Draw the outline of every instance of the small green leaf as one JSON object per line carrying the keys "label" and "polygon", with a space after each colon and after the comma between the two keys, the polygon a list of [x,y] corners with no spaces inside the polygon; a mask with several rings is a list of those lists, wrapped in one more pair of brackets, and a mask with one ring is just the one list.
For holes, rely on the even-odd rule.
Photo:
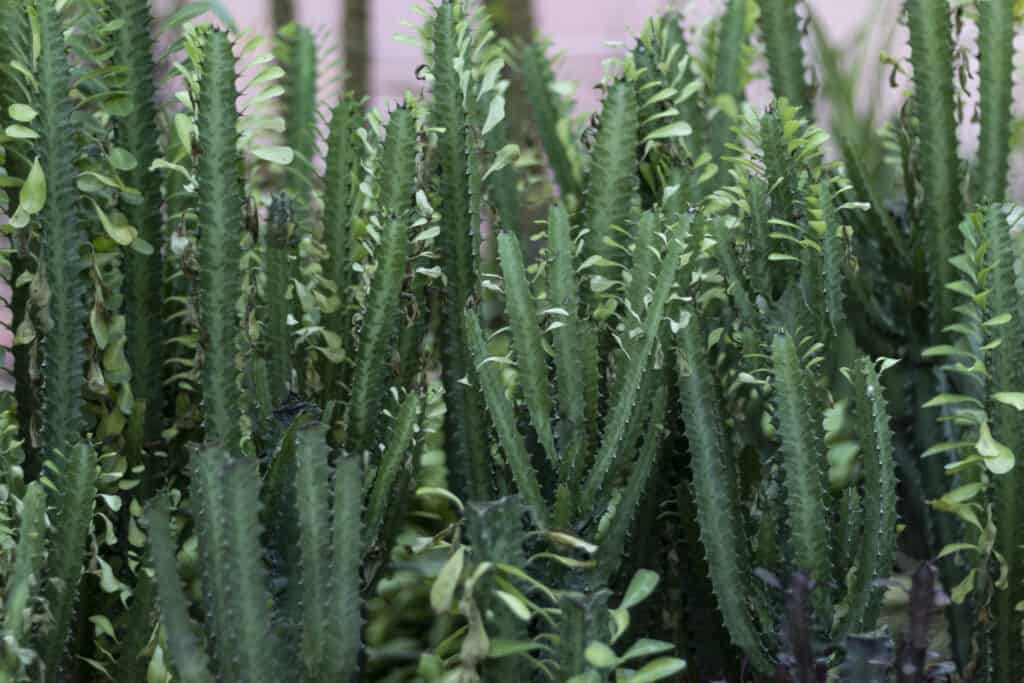
{"label": "small green leaf", "polygon": [[665,679],[679,672],[686,670],[687,666],[684,660],[676,658],[662,657],[649,662],[634,675],[624,679],[629,683],[649,683],[656,681]]}
{"label": "small green leaf", "polygon": [[599,642],[591,642],[587,647],[585,651],[585,656],[589,664],[599,669],[609,670],[618,665],[619,659],[613,650],[606,644]]}
{"label": "small green leaf", "polygon": [[1015,461],[1015,456],[1012,450],[994,438],[987,423],[982,423],[980,430],[980,435],[976,447],[979,453],[984,459],[984,463],[987,469],[994,474],[999,475],[1008,473],[1013,468]]}
{"label": "small green leaf", "polygon": [[125,216],[119,212],[115,211],[109,215],[97,204],[93,202],[94,209],[107,235],[115,242],[120,245],[125,246],[129,245],[137,236],[137,230],[132,226],[128,224]]}
{"label": "small green leaf", "polygon": [[983,322],[982,324],[987,327],[992,327],[1005,325],[1012,321],[1012,315],[1008,313],[1003,313]]}
{"label": "small green leaf", "polygon": [[485,173],[482,179],[486,180],[490,175],[503,169],[516,160],[520,154],[520,149],[518,145],[512,144],[504,146],[497,154],[494,161]]}
{"label": "small green leaf", "polygon": [[154,246],[147,241],[139,237],[138,237],[134,240],[133,240],[130,246],[132,250],[141,255],[146,256],[152,255],[155,251]]}
{"label": "small green leaf", "polygon": [[973,397],[965,395],[949,394],[942,394],[923,404],[922,408],[927,409],[963,403],[972,403],[980,407],[983,405]]}
{"label": "small green leaf", "polygon": [[177,113],[174,118],[174,126],[179,142],[185,150],[192,150],[192,133],[194,129],[194,122],[189,116],[183,113]]}
{"label": "small green leaf", "polygon": [[15,337],[13,342],[16,346],[30,343],[35,339],[36,335],[35,329],[30,319],[26,318],[19,323],[17,327]]}
{"label": "small green leaf", "polygon": [[922,352],[922,356],[926,358],[950,356],[973,357],[970,352],[952,345],[939,345],[927,348]]}
{"label": "small green leaf", "polygon": [[646,638],[642,638],[632,645],[621,658],[620,661],[624,662],[629,660],[657,655],[672,650],[674,646],[670,643]]}
{"label": "small green leaf", "polygon": [[117,117],[124,117],[130,115],[134,110],[135,106],[131,97],[123,94],[114,94],[105,98],[102,103],[103,110],[110,115]]}
{"label": "small green leaf", "polygon": [[490,645],[489,658],[498,658],[515,655],[523,655],[545,648],[542,644],[527,640],[492,639]]}
{"label": "small green leaf", "polygon": [[37,213],[44,207],[47,193],[46,177],[37,157],[19,193],[19,209],[29,215]]}
{"label": "small green leaf", "polygon": [[976,545],[968,543],[953,543],[946,546],[941,550],[936,559],[943,559],[943,558],[956,553],[964,551],[973,551],[977,553],[978,549]]}
{"label": "small green leaf", "polygon": [[967,575],[951,592],[951,597],[954,604],[962,604],[974,588],[975,579],[977,570],[973,568]]}
{"label": "small green leaf", "polygon": [[16,139],[38,139],[40,135],[30,128],[26,126],[18,124],[12,124],[5,129],[6,136]]}
{"label": "small green leaf", "polygon": [[93,623],[95,630],[97,636],[104,635],[115,641],[116,637],[113,626],[108,617],[101,615],[94,615],[89,617],[89,621]]}
{"label": "small green leaf", "polygon": [[491,100],[489,107],[488,114],[481,132],[481,134],[485,136],[505,118],[505,98],[501,95],[495,95]]}
{"label": "small green leaf", "polygon": [[993,400],[1011,406],[1020,411],[1024,411],[1024,392],[997,392],[992,394]]}
{"label": "small green leaf", "polygon": [[635,574],[628,587],[619,609],[631,609],[645,600],[654,592],[660,580],[659,575],[653,571],[642,569]]}
{"label": "small green leaf", "polygon": [[956,488],[945,494],[941,499],[945,503],[951,505],[961,504],[969,501],[976,497],[984,488],[985,485],[979,482],[973,482]]}
{"label": "small green leaf", "polygon": [[956,450],[974,445],[969,442],[942,442],[932,446],[921,454],[921,458],[929,457],[934,455],[952,450]]}
{"label": "small green leaf", "polygon": [[104,350],[108,346],[110,339],[110,330],[106,320],[95,305],[90,312],[90,324],[93,336],[99,349]]}
{"label": "small green leaf", "polygon": [[647,142],[660,139],[679,137],[685,137],[692,134],[692,128],[689,123],[682,121],[677,122],[664,126],[653,131],[644,138],[643,142]]}
{"label": "small green leaf", "polygon": [[35,119],[38,114],[34,108],[24,104],[11,104],[8,109],[8,113],[10,118],[20,123],[28,123]]}
{"label": "small green leaf", "polygon": [[120,147],[114,147],[110,153],[110,160],[114,168],[120,171],[129,171],[137,168],[137,160],[130,152]]}
{"label": "small green leaf", "polygon": [[457,586],[463,570],[465,558],[465,546],[458,549],[446,562],[431,588],[430,595],[430,604],[435,613],[440,614],[444,613],[451,609]]}
{"label": "small green leaf", "polygon": [[532,617],[529,607],[518,597],[505,591],[495,589],[495,593],[502,601],[513,613],[516,617],[525,622],[529,622]]}
{"label": "small green leaf", "polygon": [[284,146],[268,146],[254,149],[251,153],[258,158],[276,164],[284,166],[291,164],[294,159],[294,152],[290,147]]}

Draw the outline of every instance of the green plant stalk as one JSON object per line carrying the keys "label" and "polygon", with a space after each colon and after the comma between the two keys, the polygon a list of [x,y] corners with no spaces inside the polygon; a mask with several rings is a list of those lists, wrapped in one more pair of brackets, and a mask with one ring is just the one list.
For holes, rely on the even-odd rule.
{"label": "green plant stalk", "polygon": [[283,661],[281,645],[272,630],[271,601],[260,541],[262,530],[259,520],[260,504],[259,500],[260,480],[256,460],[252,458],[239,458],[227,461],[221,475],[225,492],[224,513],[226,522],[225,573],[221,580],[227,589],[227,612],[224,616],[231,625],[228,649],[239,680],[255,683],[270,683],[282,680],[278,664]]}
{"label": "green plant stalk", "polygon": [[[722,21],[719,35],[712,95],[717,98],[726,96],[738,101],[742,95],[743,49],[746,40],[747,8],[747,0],[729,0]],[[723,185],[728,179],[727,170],[722,158],[726,151],[726,145],[732,137],[730,130],[732,122],[729,114],[719,109],[712,119],[710,125],[709,151],[718,167],[716,184]]]}
{"label": "green plant stalk", "polygon": [[638,317],[645,308],[644,300],[649,290],[653,276],[657,269],[659,256],[656,244],[656,234],[659,227],[658,218],[654,212],[646,211],[636,223],[633,236],[631,266],[628,270],[624,269],[624,275],[628,274],[625,296],[625,303],[629,306],[626,314],[628,326],[636,321],[629,312]]}
{"label": "green plant stalk", "polygon": [[567,592],[561,596],[558,605],[560,615],[557,631],[560,635],[558,648],[555,654],[560,678],[567,681],[590,670],[594,671],[589,665],[585,655],[587,646],[593,641],[605,639],[611,626],[608,622],[606,604],[610,593],[605,589],[586,594]]}
{"label": "green plant stalk", "polygon": [[409,221],[408,216],[394,216],[382,226],[381,242],[375,247],[376,268],[371,281],[353,374],[351,396],[349,406],[349,448],[353,453],[374,447],[373,431],[380,418],[380,409],[388,393],[387,371],[390,364],[390,353],[401,316],[401,295],[409,246],[407,225]]}
{"label": "green plant stalk", "polygon": [[773,93],[777,97],[784,97],[792,104],[800,108],[802,115],[809,118],[813,115],[809,92],[805,77],[805,57],[801,42],[802,34],[797,13],[797,0],[758,0],[762,36],[764,41]]}
{"label": "green plant stalk", "polygon": [[[266,555],[270,561],[270,569],[273,582],[282,587],[275,592],[275,605],[281,616],[277,622],[282,626],[281,637],[290,642],[301,642],[303,585],[291,578],[301,575],[303,550],[295,541],[301,534],[298,508],[295,499],[299,434],[314,420],[310,412],[303,412],[296,416],[281,436],[267,472],[261,496],[264,503],[264,523],[267,529],[266,540]],[[299,666],[298,658],[288,661],[291,666]]]}
{"label": "green plant stalk", "polygon": [[689,322],[680,332],[680,400],[686,435],[690,447],[693,490],[701,539],[706,554],[711,581],[720,611],[733,642],[747,654],[758,671],[768,672],[771,668],[745,598],[751,567],[743,519],[730,483],[737,468],[732,460],[735,456],[726,438],[720,391],[708,360],[707,339],[697,314],[689,310]]}
{"label": "green plant stalk", "polygon": [[[827,481],[822,455],[825,451],[821,426],[821,414],[808,396],[806,389],[808,382],[795,341],[789,334],[776,336],[772,345],[772,358],[776,412],[782,444],[784,479],[788,512],[788,524],[794,564],[819,584],[828,581],[832,575],[829,553],[829,541],[825,497]],[[828,608],[827,603],[818,603],[823,608]]]}
{"label": "green plant stalk", "polygon": [[818,207],[825,232],[822,239],[824,294],[825,309],[833,333],[838,334],[845,328],[845,316],[844,265],[847,247],[842,235],[843,225],[839,216],[832,193],[832,188],[827,181],[822,181],[818,188]]}
{"label": "green plant stalk", "polygon": [[[278,61],[287,74],[282,82],[284,90],[281,100],[282,113],[285,123],[284,143],[294,152],[293,162],[285,168],[287,191],[293,201],[295,218],[293,239],[297,243],[315,233],[312,208],[318,131],[318,64],[317,45],[313,34],[307,27],[292,23],[280,30],[275,50]],[[298,369],[297,382],[300,390],[305,390],[308,349],[300,344],[291,345],[294,366]],[[300,282],[304,281],[305,259],[297,256],[290,261],[290,277]]]}
{"label": "green plant stalk", "polygon": [[[327,253],[322,265],[324,276],[336,287],[341,303],[339,310],[327,316],[325,322],[326,326],[340,335],[342,352],[350,353],[354,345],[350,322],[351,310],[349,290],[353,280],[352,261],[352,222],[355,215],[359,181],[357,175],[361,143],[355,133],[362,119],[360,104],[347,96],[333,108],[329,129],[326,168],[323,181],[324,188],[323,237]],[[344,388],[347,384],[346,370],[347,364],[340,364],[324,358],[321,364],[320,372],[324,388],[324,399],[339,401],[346,397]]]}
{"label": "green plant stalk", "polygon": [[639,132],[638,109],[635,93],[630,83],[620,80],[609,87],[602,106],[600,123],[591,156],[583,223],[589,231],[585,237],[586,257],[599,256],[613,263],[620,263],[625,256],[616,245],[618,240],[614,227],[624,227],[636,182],[637,170],[636,150]]}
{"label": "green plant stalk", "polygon": [[[488,502],[468,505],[465,514],[465,538],[469,545],[471,561],[475,566],[497,565],[523,567],[526,561],[524,549],[525,535],[522,523],[526,507],[520,496],[507,496]],[[514,614],[494,591],[508,584],[494,572],[482,576],[475,582],[472,594],[484,629],[491,640],[522,640],[528,638],[527,624]],[[481,680],[524,680],[527,676],[522,658],[502,657],[482,661]]]}
{"label": "green plant stalk", "polygon": [[363,556],[362,509],[363,476],[359,458],[344,455],[337,460],[335,468],[335,484],[333,500],[332,547],[332,576],[329,623],[326,635],[333,651],[329,659],[326,679],[340,683],[356,683],[359,679],[359,657],[362,646],[362,606],[360,568]]}
{"label": "green plant stalk", "polygon": [[533,43],[524,47],[521,57],[521,66],[530,111],[542,144],[560,191],[562,201],[568,203],[571,197],[580,197],[581,183],[570,159],[570,153],[558,132],[558,128],[567,118],[563,105],[557,94],[551,90],[555,80],[552,66],[543,45]]}
{"label": "green plant stalk", "polygon": [[976,197],[982,201],[1001,202],[1006,198],[1009,145],[1012,116],[1015,4],[1014,0],[980,0],[977,4],[978,13],[979,79],[981,116],[976,184]]}
{"label": "green plant stalk", "polygon": [[159,438],[164,408],[163,384],[166,347],[164,341],[161,308],[163,280],[162,235],[163,227],[161,185],[159,176],[149,169],[160,154],[158,138],[154,133],[157,117],[154,73],[152,20],[148,0],[114,0],[109,4],[111,20],[125,22],[114,35],[114,63],[125,66],[126,95],[130,103],[130,113],[117,120],[115,140],[135,158],[135,166],[124,174],[123,181],[140,192],[142,200],[137,203],[124,202],[121,209],[128,221],[138,232],[138,238],[153,246],[153,253],[145,255],[133,249],[126,251],[124,259],[126,338],[125,354],[132,373],[132,393],[145,411],[143,439],[150,442]]}
{"label": "green plant stalk", "polygon": [[296,453],[295,499],[298,511],[302,602],[302,658],[307,681],[321,681],[329,655],[325,635],[328,624],[331,538],[328,480],[329,482],[327,426],[317,423],[302,428],[297,434]]}
{"label": "green plant stalk", "polygon": [[[649,20],[631,55],[639,71],[637,90],[641,113],[640,139],[644,139],[658,128],[669,123],[686,122],[693,128],[693,134],[687,137],[688,156],[693,160],[702,150],[704,139],[704,117],[700,107],[700,98],[694,95],[682,102],[678,101],[682,91],[693,78],[688,70],[689,64],[686,41],[682,31],[682,17],[677,11],[668,11]],[[676,92],[667,98],[664,94],[666,88],[671,88]],[[676,110],[674,114],[665,115],[671,108]]]}
{"label": "green plant stalk", "polygon": [[[490,198],[497,216],[495,221],[499,231],[515,233],[519,232],[521,223],[531,218],[523,213],[519,184],[521,174],[513,162],[493,173],[484,182],[485,192]],[[485,137],[487,155],[496,155],[510,143],[509,131],[512,127],[507,116]]]}
{"label": "green plant stalk", "polygon": [[288,326],[289,303],[286,297],[292,272],[289,257],[293,250],[291,228],[293,217],[289,201],[281,196],[275,196],[272,200],[262,240],[264,282],[263,311],[264,361],[266,369],[268,395],[261,399],[266,405],[261,406],[263,415],[269,415],[286,396],[291,383],[292,367],[291,363],[293,346]]}
{"label": "green plant stalk", "polygon": [[273,25],[277,28],[283,27],[290,23],[294,18],[294,0],[271,0],[271,5]]}
{"label": "green plant stalk", "polygon": [[[19,0],[0,0],[0,26],[5,28],[0,45],[0,112],[7,112],[10,105],[31,99],[24,90],[23,79],[9,66],[14,62],[23,61],[30,52],[30,30],[24,4]],[[14,392],[19,422],[27,435],[37,408],[36,404],[35,383],[31,374],[32,348],[31,344],[20,344],[11,349],[14,360]],[[11,235],[12,246],[18,250],[10,255],[12,269],[7,279],[13,285],[24,274],[30,271],[30,260],[24,252],[27,235]],[[11,297],[8,303],[11,310],[11,330],[16,331],[18,324],[26,319],[29,300],[29,287],[12,287]],[[30,170],[29,161],[12,149],[4,149],[3,167],[8,175],[18,178],[26,178]],[[8,191],[9,206],[5,212],[13,216],[19,203],[18,193]],[[33,446],[31,439],[25,439],[26,446]]]}
{"label": "green plant stalk", "polygon": [[560,203],[550,209],[548,221],[548,295],[551,306],[566,313],[556,320],[562,324],[552,331],[552,337],[560,419],[559,434],[563,445],[560,481],[565,484],[582,469],[584,456],[590,442],[586,409],[587,389],[585,383],[582,347],[585,337],[581,336],[579,314],[580,305],[575,263],[576,243],[572,237],[568,214]]}
{"label": "green plant stalk", "polygon": [[316,151],[317,121],[317,45],[312,32],[306,27],[293,24],[283,31],[279,37],[278,57],[288,74],[282,82],[285,90],[282,101],[285,124],[285,142],[294,152],[294,162],[287,167],[289,190],[296,203],[296,212],[300,229],[308,231],[310,225],[309,216],[314,171],[313,162]]}
{"label": "green plant stalk", "polygon": [[[417,181],[417,140],[418,128],[415,114],[410,106],[403,106],[393,111],[388,122],[386,138],[379,159],[379,168],[377,173],[380,186],[375,209],[386,215],[406,215],[414,208]],[[402,387],[409,386],[421,367],[421,352],[426,329],[425,297],[426,277],[415,272],[413,267],[403,307],[403,314],[398,335],[398,355],[399,369],[396,385]]]}
{"label": "green plant stalk", "polygon": [[[459,76],[455,69],[455,59],[459,55],[456,35],[459,23],[454,4],[446,0],[437,9],[432,25],[433,31],[432,69],[434,73],[433,103],[430,117],[432,125],[445,129],[438,137],[438,154],[441,167],[439,186],[442,214],[441,233],[437,240],[441,258],[441,266],[448,283],[448,290],[443,298],[443,319],[450,321],[460,321],[465,305],[478,288],[475,264],[479,236],[472,234],[470,174],[469,154],[475,154],[467,139],[467,122]],[[456,494],[474,500],[489,499],[492,487],[485,434],[482,400],[473,377],[473,362],[462,334],[463,326],[456,322],[442,327],[441,353],[443,370],[443,382],[448,408],[445,415],[446,446],[453,487]],[[465,377],[471,386],[463,383]]]}
{"label": "green plant stalk", "polygon": [[639,454],[630,472],[626,486],[617,505],[615,513],[607,530],[601,538],[595,558],[598,567],[597,572],[603,584],[616,574],[627,552],[627,541],[644,494],[648,489],[648,482],[657,462],[664,437],[664,427],[667,399],[667,389],[663,386],[655,391],[650,401],[649,419],[646,423],[647,429]]}
{"label": "green plant stalk", "polygon": [[591,510],[620,451],[620,446],[634,416],[637,398],[643,376],[650,370],[651,358],[655,348],[669,298],[676,283],[685,241],[689,234],[692,217],[688,215],[672,227],[668,245],[660,266],[651,301],[645,313],[642,325],[642,340],[633,351],[628,360],[609,411],[601,442],[592,467],[581,492],[579,509],[586,511]]}
{"label": "green plant stalk", "polygon": [[231,631],[237,627],[229,621],[228,590],[225,580],[227,573],[227,556],[230,550],[226,516],[226,494],[224,487],[223,467],[230,456],[223,447],[209,447],[193,451],[190,466],[190,492],[197,535],[203,598],[204,622],[212,648],[215,671],[220,676],[230,676],[234,665],[234,654],[229,647],[232,637]]}
{"label": "green plant stalk", "polygon": [[44,330],[38,353],[45,361],[41,368],[42,385],[40,405],[41,443],[48,452],[59,451],[66,454],[78,440],[85,426],[84,411],[86,329],[88,316],[85,300],[84,264],[80,252],[87,239],[83,226],[75,165],[78,153],[77,138],[72,126],[71,76],[61,22],[52,0],[40,0],[36,5],[40,42],[35,76],[39,87],[34,105],[39,114],[35,128],[40,137],[35,148],[46,182],[45,204],[39,216],[40,229],[37,272],[43,277],[50,294],[47,310],[50,323]]}
{"label": "green plant stalk", "polygon": [[374,210],[388,216],[403,216],[413,209],[416,191],[416,175],[417,133],[416,116],[410,107],[404,106],[392,111],[386,130],[386,135],[379,160],[379,168],[377,174],[380,185],[377,203]]}
{"label": "green plant stalk", "polygon": [[739,317],[745,325],[757,328],[761,326],[759,312],[756,307],[746,284],[745,278],[737,257],[735,246],[735,238],[730,234],[730,230],[723,221],[715,221],[712,236],[715,241],[715,255],[720,264],[729,283],[728,290]]}
{"label": "green plant stalk", "polygon": [[933,329],[938,330],[955,321],[954,307],[957,303],[945,284],[954,280],[955,271],[949,261],[957,252],[958,240],[957,228],[961,218],[961,202],[954,102],[950,9],[947,2],[931,0],[907,0],[906,7],[909,21],[914,85],[914,111],[918,120],[920,167],[920,181],[923,189],[921,225],[917,227],[917,239],[927,252],[927,260],[930,271],[931,309],[933,313]]}
{"label": "green plant stalk", "polygon": [[3,634],[8,643],[7,649],[0,661],[0,683],[11,683],[18,679],[22,666],[17,655],[17,648],[25,646],[28,633],[26,616],[30,614],[28,606],[40,587],[41,579],[39,572],[43,564],[46,536],[46,496],[42,483],[34,482],[28,486],[22,501],[22,511],[13,566],[8,574],[3,615]]}
{"label": "green plant stalk", "polygon": [[512,333],[512,342],[524,397],[531,423],[536,431],[540,442],[554,469],[559,466],[559,456],[556,451],[551,423],[552,405],[550,400],[547,355],[542,344],[541,331],[519,240],[514,233],[502,232],[498,235],[498,249],[505,290],[506,310]]}
{"label": "green plant stalk", "polygon": [[391,433],[375,474],[367,506],[365,532],[367,549],[374,546],[389,547],[392,539],[382,539],[381,535],[384,528],[389,506],[394,507],[392,497],[401,478],[401,471],[408,459],[408,453],[413,444],[418,421],[421,401],[417,394],[411,393],[402,401],[392,427]]}
{"label": "green plant stalk", "polygon": [[233,450],[241,441],[241,417],[236,360],[242,330],[235,307],[241,295],[241,237],[245,226],[243,218],[243,189],[240,158],[237,148],[237,130],[238,114],[236,109],[235,62],[231,42],[226,33],[214,30],[207,34],[203,46],[203,70],[198,101],[199,159],[197,164],[200,279],[198,299],[203,345],[202,379],[203,417],[207,440]]}
{"label": "green plant stalk", "polygon": [[150,553],[156,576],[161,619],[166,635],[167,647],[173,669],[183,683],[212,683],[213,679],[209,671],[209,664],[203,642],[196,633],[194,624],[188,613],[188,602],[179,577],[173,539],[171,534],[169,506],[166,495],[161,495],[151,505],[146,514],[149,525]]}
{"label": "green plant stalk", "polygon": [[53,621],[38,649],[40,657],[47,671],[59,676],[68,654],[66,647],[73,621],[74,612],[91,524],[96,494],[97,470],[97,455],[92,446],[80,441],[65,453],[55,453],[57,473],[54,483],[60,495],[54,522],[55,533],[48,550],[46,575],[50,580],[44,594]]}
{"label": "green plant stalk", "polygon": [[862,508],[860,529],[853,529],[856,541],[852,543],[856,572],[846,600],[848,609],[842,630],[844,634],[870,631],[875,628],[881,605],[882,591],[877,583],[890,575],[894,561],[897,519],[896,500],[897,483],[892,433],[889,424],[889,413],[878,371],[870,358],[862,358],[852,370],[852,377],[856,402],[856,433],[861,446],[861,461],[863,468],[863,494],[860,504]]}
{"label": "green plant stalk", "polygon": [[794,217],[797,198],[797,183],[792,171],[793,156],[787,141],[787,133],[781,109],[790,103],[780,99],[774,108],[761,117],[759,135],[762,142],[765,171],[765,181],[769,184],[768,193],[771,199],[770,218],[790,220]]}
{"label": "green plant stalk", "polygon": [[396,385],[400,387],[411,387],[422,372],[425,364],[423,360],[423,354],[429,350],[423,339],[427,336],[430,317],[427,298],[427,276],[414,272],[411,279],[408,298],[404,306],[404,318],[398,341],[399,374]]}
{"label": "green plant stalk", "polygon": [[149,664],[147,650],[151,635],[158,622],[157,595],[156,581],[146,571],[137,573],[130,607],[123,621],[119,626],[119,645],[116,655],[116,664],[112,676],[116,681],[144,680]]}
{"label": "green plant stalk", "polygon": [[487,406],[506,460],[519,493],[537,518],[543,523],[548,517],[547,504],[541,492],[537,474],[531,463],[530,456],[522,436],[518,430],[513,404],[505,395],[505,387],[498,369],[489,355],[484,336],[475,312],[469,309],[465,315],[465,337],[475,358],[476,371]]}
{"label": "green plant stalk", "polygon": [[[994,633],[994,680],[998,683],[1010,683],[1024,666],[1024,645],[1020,639],[1021,621],[1016,606],[1024,597],[1021,580],[1024,575],[1024,554],[1020,547],[1019,537],[1024,530],[1024,517],[1018,499],[1024,487],[1021,469],[1015,466],[1010,472],[994,477],[995,499],[996,550],[1002,554],[1009,571],[1007,588],[996,592],[993,599]],[[988,301],[989,310],[994,314],[1013,311],[1008,324],[994,328],[994,332],[1003,342],[988,352],[992,393],[1020,391],[1024,384],[1024,353],[1020,344],[1024,337],[1024,323],[1018,314],[1020,301],[1016,283],[1014,240],[1008,227],[1003,205],[992,204],[986,209],[984,223],[987,234],[991,292]],[[994,401],[988,401],[993,430],[1000,440],[1015,453],[1024,453],[1024,417],[1013,407]]]}

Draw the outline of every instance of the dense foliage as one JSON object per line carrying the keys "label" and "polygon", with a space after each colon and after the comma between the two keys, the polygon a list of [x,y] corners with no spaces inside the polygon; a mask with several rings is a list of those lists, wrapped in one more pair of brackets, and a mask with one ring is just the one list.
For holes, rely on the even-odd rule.
{"label": "dense foliage", "polygon": [[[1024,518],[1014,454],[1024,446],[1024,210],[1007,203],[1016,2],[906,0],[910,62],[892,61],[894,78],[912,72],[908,104],[878,131],[853,108],[855,80],[818,32],[817,69],[804,50],[812,20],[799,0],[728,0],[712,22],[694,29],[673,11],[650,20],[631,48],[606,64],[599,114],[574,118],[571,87],[559,81],[547,44],[500,41],[476,3],[444,0],[423,7],[421,89],[378,113],[347,92],[331,43],[292,22],[270,41],[196,21],[217,3],[196,3],[157,23],[146,0],[0,0],[0,188],[14,365],[0,420],[0,681],[278,682],[662,681],[1015,681],[1024,666]],[[957,125],[968,115],[975,80],[980,124],[977,160],[958,157]],[[752,106],[745,93],[758,78],[770,82],[771,105]],[[967,24],[978,26],[977,79],[962,35]],[[525,102],[509,107],[511,76],[520,79]]]}

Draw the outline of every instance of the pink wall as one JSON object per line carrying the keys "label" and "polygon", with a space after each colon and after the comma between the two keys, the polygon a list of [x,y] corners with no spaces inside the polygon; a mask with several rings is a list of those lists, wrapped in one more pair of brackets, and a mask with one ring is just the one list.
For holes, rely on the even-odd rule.
{"label": "pink wall", "polygon": [[[627,41],[641,30],[646,18],[664,8],[673,7],[681,9],[696,21],[721,11],[726,0],[533,0],[539,31],[552,40],[557,49],[565,53],[559,78],[576,81],[583,108],[591,108],[595,103],[592,86],[601,79],[601,60],[622,51],[606,44],[611,41]],[[372,90],[377,100],[400,97],[406,89],[419,89],[412,73],[422,60],[417,48],[392,39],[396,33],[409,31],[401,25],[402,21],[417,23],[419,19],[413,8],[425,4],[425,0],[370,0],[372,44],[371,75]],[[894,10],[899,6],[898,0],[809,0],[809,5],[824,21],[834,39],[844,42],[871,18],[876,27],[892,23]],[[297,19],[315,30],[323,29],[335,36],[341,23],[343,0],[296,0]],[[221,0],[233,14],[242,30],[266,31],[270,25],[269,0]],[[158,8],[169,6],[171,0],[154,0]]]}

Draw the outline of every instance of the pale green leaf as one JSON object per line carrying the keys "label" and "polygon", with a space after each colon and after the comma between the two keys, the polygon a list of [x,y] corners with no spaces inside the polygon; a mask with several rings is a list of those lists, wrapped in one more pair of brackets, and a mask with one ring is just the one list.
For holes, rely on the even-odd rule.
{"label": "pale green leaf", "polygon": [[646,569],[641,569],[635,574],[628,587],[622,602],[619,608],[628,610],[643,602],[654,592],[660,580],[659,574]]}
{"label": "pale green leaf", "polygon": [[618,664],[619,660],[614,651],[606,644],[599,642],[591,642],[587,647],[585,651],[585,656],[589,664],[596,668],[606,670],[614,668]]}
{"label": "pale green leaf", "polygon": [[686,661],[677,658],[663,657],[654,660],[648,663],[635,674],[626,679],[627,683],[649,683],[667,678],[687,669]]}
{"label": "pale green leaf", "polygon": [[285,166],[291,164],[294,158],[294,152],[290,147],[284,146],[267,146],[258,148],[252,151],[253,155],[260,159],[276,164]]}
{"label": "pale green leaf", "polygon": [[653,131],[644,138],[644,142],[662,139],[688,136],[692,134],[692,128],[689,123],[681,120],[657,129]]}
{"label": "pale green leaf", "polygon": [[1024,392],[997,392],[992,394],[993,400],[1013,407],[1018,410],[1024,411]]}
{"label": "pale green leaf", "polygon": [[458,583],[463,571],[465,556],[465,547],[460,547],[446,562],[430,590],[430,604],[435,613],[440,614],[444,613],[451,609]]}
{"label": "pale green leaf", "polygon": [[108,215],[99,205],[93,202],[94,209],[107,235],[115,242],[120,245],[125,246],[129,245],[137,236],[137,230],[132,226],[128,224],[125,216],[119,212],[115,211]]}
{"label": "pale green leaf", "polygon": [[491,100],[489,107],[488,112],[481,134],[485,136],[505,118],[505,98],[501,95],[495,95]]}
{"label": "pale green leaf", "polygon": [[45,175],[37,157],[33,163],[32,167],[19,193],[19,210],[24,212],[28,215],[32,215],[41,211],[45,204],[47,193],[47,187]]}
{"label": "pale green leaf", "polygon": [[994,474],[999,475],[1008,473],[1014,467],[1015,457],[1011,449],[994,438],[987,423],[982,423],[980,433],[976,447],[979,453],[984,459],[984,463],[987,469]]}
{"label": "pale green leaf", "polygon": [[39,139],[39,134],[30,128],[20,124],[12,124],[5,129],[6,136],[16,139]]}
{"label": "pale green leaf", "polygon": [[11,104],[8,109],[8,113],[11,119],[20,123],[28,123],[35,119],[38,114],[34,108],[24,104]]}

